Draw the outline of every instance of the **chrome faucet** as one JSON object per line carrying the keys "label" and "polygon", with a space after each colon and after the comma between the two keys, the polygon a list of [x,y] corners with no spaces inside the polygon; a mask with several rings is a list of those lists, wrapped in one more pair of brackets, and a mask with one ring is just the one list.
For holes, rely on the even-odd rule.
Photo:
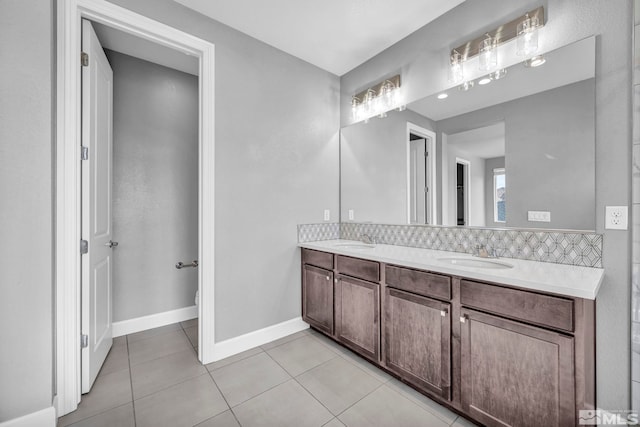
{"label": "chrome faucet", "polygon": [[367,234],[362,234],[361,233],[360,238],[363,243],[370,244],[374,244],[376,243],[375,238],[374,238]]}
{"label": "chrome faucet", "polygon": [[482,258],[498,258],[498,256],[495,249],[489,247],[485,245],[477,244],[474,251],[473,256],[479,257]]}

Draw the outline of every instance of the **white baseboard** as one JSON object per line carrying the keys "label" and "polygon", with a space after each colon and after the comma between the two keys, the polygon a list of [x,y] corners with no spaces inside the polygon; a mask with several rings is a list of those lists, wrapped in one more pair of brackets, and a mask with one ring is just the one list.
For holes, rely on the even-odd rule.
{"label": "white baseboard", "polygon": [[212,360],[206,361],[202,363],[210,363],[219,360],[267,343],[305,329],[309,328],[309,325],[303,321],[301,317],[290,320],[223,341],[215,343],[212,355]]}
{"label": "white baseboard", "polygon": [[54,406],[43,409],[42,410],[3,422],[0,422],[0,427],[55,427],[57,423],[56,410]]}
{"label": "white baseboard", "polygon": [[146,330],[171,324],[192,319],[198,317],[198,306],[192,306],[140,317],[112,323],[112,331],[113,337],[117,337]]}

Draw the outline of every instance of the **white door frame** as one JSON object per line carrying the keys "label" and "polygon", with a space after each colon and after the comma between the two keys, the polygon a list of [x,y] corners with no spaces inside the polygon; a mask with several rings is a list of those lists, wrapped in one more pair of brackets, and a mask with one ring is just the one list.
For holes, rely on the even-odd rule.
{"label": "white door frame", "polygon": [[426,139],[426,149],[429,154],[427,162],[427,168],[429,172],[427,175],[427,185],[429,189],[428,200],[428,208],[426,212],[428,225],[433,225],[437,223],[437,202],[436,175],[436,132],[422,127],[407,121],[406,130],[406,149],[407,203],[407,223],[411,225],[411,179],[410,175],[411,153],[410,134],[416,134]]}
{"label": "white door frame", "polygon": [[80,399],[80,254],[79,250],[81,215],[80,208],[81,82],[80,77],[81,19],[86,18],[199,58],[199,262],[198,275],[199,297],[199,359],[203,364],[213,361],[215,340],[214,309],[214,45],[203,40],[103,0],[58,0],[57,21],[57,95],[56,174],[55,260],[56,296],[56,386],[58,417],[76,409]]}

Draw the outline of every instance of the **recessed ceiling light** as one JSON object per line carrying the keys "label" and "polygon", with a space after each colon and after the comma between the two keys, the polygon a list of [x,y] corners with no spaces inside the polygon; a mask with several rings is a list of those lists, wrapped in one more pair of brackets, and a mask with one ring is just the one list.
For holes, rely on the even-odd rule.
{"label": "recessed ceiling light", "polygon": [[437,96],[438,99],[446,99],[448,96],[448,94],[446,93],[442,93]]}
{"label": "recessed ceiling light", "polygon": [[543,65],[546,61],[546,60],[543,55],[538,55],[524,61],[525,68],[526,67],[534,68]]}
{"label": "recessed ceiling light", "polygon": [[482,77],[478,82],[479,85],[485,85],[491,82],[491,78],[487,77]]}

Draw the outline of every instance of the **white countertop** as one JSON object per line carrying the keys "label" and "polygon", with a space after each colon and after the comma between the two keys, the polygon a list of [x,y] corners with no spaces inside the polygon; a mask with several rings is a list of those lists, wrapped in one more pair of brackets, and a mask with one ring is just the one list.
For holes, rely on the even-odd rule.
{"label": "white countertop", "polygon": [[473,279],[500,283],[540,291],[594,300],[597,295],[604,276],[604,269],[507,258],[498,258],[497,261],[513,265],[513,268],[503,269],[492,269],[455,265],[440,258],[482,259],[468,254],[391,245],[375,244],[373,248],[359,249],[337,246],[341,244],[362,244],[362,242],[343,240],[322,241],[299,243],[299,247],[403,266]]}

